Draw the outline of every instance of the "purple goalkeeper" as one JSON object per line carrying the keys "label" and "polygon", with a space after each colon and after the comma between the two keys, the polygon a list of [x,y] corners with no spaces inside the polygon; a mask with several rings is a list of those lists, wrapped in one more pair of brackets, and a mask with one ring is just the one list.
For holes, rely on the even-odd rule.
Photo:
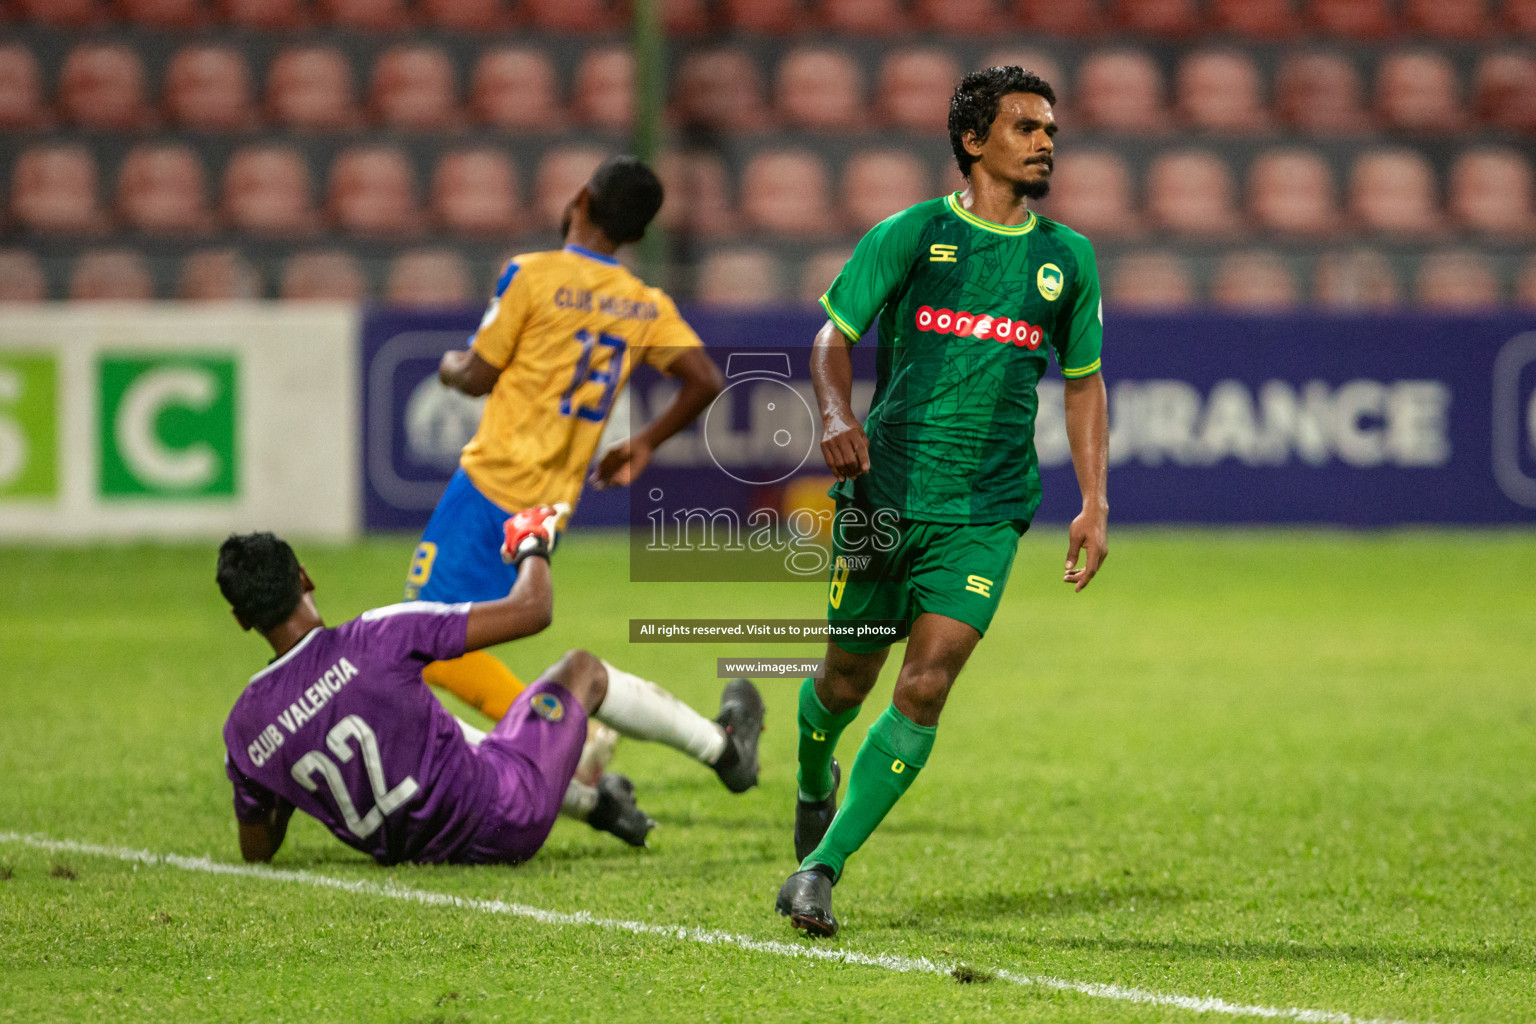
{"label": "purple goalkeeper", "polygon": [[627,736],[664,742],[711,766],[733,792],[755,785],[763,702],[746,679],[728,684],[717,722],[704,718],[658,686],[620,671],[584,650],[570,651],[521,694],[490,734],[482,734],[452,717],[421,681],[425,664],[539,632],[551,622],[552,592],[548,555],[560,513],[545,506],[521,513],[507,524],[507,555],[519,563],[516,582],[506,598],[454,605],[414,602],[375,609],[335,628],[326,628],[313,602],[314,585],[287,543],[267,532],[229,537],[219,551],[217,581],[241,628],[261,632],[277,655],[240,695],[223,730],[242,855],[248,861],[269,861],[281,845],[296,807],[319,820],[341,841],[387,865],[400,862],[520,863],[543,846],[561,810],[640,846],[654,823],[636,805],[628,779],[608,774],[593,788],[574,780],[590,714]]}

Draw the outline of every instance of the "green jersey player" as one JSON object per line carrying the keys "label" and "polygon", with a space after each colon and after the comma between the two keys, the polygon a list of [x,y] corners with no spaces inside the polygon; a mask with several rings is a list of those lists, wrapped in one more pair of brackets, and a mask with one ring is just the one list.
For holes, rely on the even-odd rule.
{"label": "green jersey player", "polygon": [[[852,766],[846,798],[838,808],[835,745],[877,680],[891,641],[829,640],[824,679],[804,681],[799,700],[799,765],[795,840],[800,866],[778,892],[777,910],[811,935],[835,934],[830,895],[847,859],[866,840],[925,765],[948,692],[995,613],[1019,540],[1040,503],[1040,481],[1033,439],[1039,381],[1053,352],[1063,372],[1068,436],[1083,503],[1070,528],[1064,580],[1081,591],[1106,558],[1107,400],[1100,370],[1103,308],[1092,247],[1084,237],[1029,210],[1028,201],[1045,197],[1052,169],[1055,96],[1050,84],[1020,67],[996,67],[966,75],[951,100],[950,141],[968,188],[919,204],[884,221],[866,235],[822,302],[830,319],[815,339],[811,367],[823,421],[822,453],[837,480],[829,618],[834,624],[887,619],[905,623],[908,642],[891,704],[872,724]],[[851,346],[878,322],[878,380],[872,407],[862,428],[851,413]]]}

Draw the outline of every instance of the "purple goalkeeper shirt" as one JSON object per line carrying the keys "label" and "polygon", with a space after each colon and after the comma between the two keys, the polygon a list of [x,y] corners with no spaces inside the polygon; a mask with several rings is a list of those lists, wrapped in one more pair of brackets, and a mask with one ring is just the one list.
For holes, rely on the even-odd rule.
{"label": "purple goalkeeper shirt", "polygon": [[344,842],[386,864],[407,861],[438,862],[455,859],[497,797],[497,780],[492,770],[471,750],[456,722],[424,685],[420,672],[427,663],[464,654],[469,606],[414,602],[376,609],[335,628],[317,628],[253,678],[237,701],[224,728],[227,773],[233,784],[236,817],[242,824],[263,821],[279,795],[321,822]]}

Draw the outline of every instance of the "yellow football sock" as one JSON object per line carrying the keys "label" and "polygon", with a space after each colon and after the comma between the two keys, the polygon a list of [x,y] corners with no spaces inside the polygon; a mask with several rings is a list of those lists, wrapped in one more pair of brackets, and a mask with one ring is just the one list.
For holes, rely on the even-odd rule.
{"label": "yellow football sock", "polygon": [[423,682],[446,690],[497,722],[506,714],[511,704],[526,687],[505,664],[485,651],[474,651],[455,659],[429,663],[423,671]]}

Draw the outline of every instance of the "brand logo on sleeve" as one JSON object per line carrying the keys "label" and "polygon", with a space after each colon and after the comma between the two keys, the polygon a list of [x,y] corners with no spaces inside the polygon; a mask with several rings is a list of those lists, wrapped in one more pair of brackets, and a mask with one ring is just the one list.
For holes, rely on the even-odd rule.
{"label": "brand logo on sleeve", "polygon": [[990,597],[990,590],[993,584],[993,580],[976,575],[968,575],[966,590],[977,594],[984,597]]}
{"label": "brand logo on sleeve", "polygon": [[1063,286],[1063,274],[1060,268],[1051,262],[1040,267],[1037,273],[1037,286],[1040,293],[1047,301],[1054,301],[1060,296]]}
{"label": "brand logo on sleeve", "polygon": [[1043,339],[1042,329],[1021,320],[1017,321],[1004,317],[945,309],[935,309],[925,305],[916,310],[915,325],[919,331],[995,340],[1000,343],[1009,343],[1032,351],[1038,349]]}
{"label": "brand logo on sleeve", "polygon": [[540,717],[552,723],[561,721],[565,715],[563,705],[559,698],[548,692],[544,692],[532,697],[531,704],[534,712]]}
{"label": "brand logo on sleeve", "polygon": [[958,246],[954,245],[936,243],[930,246],[930,262],[942,262],[957,263]]}

